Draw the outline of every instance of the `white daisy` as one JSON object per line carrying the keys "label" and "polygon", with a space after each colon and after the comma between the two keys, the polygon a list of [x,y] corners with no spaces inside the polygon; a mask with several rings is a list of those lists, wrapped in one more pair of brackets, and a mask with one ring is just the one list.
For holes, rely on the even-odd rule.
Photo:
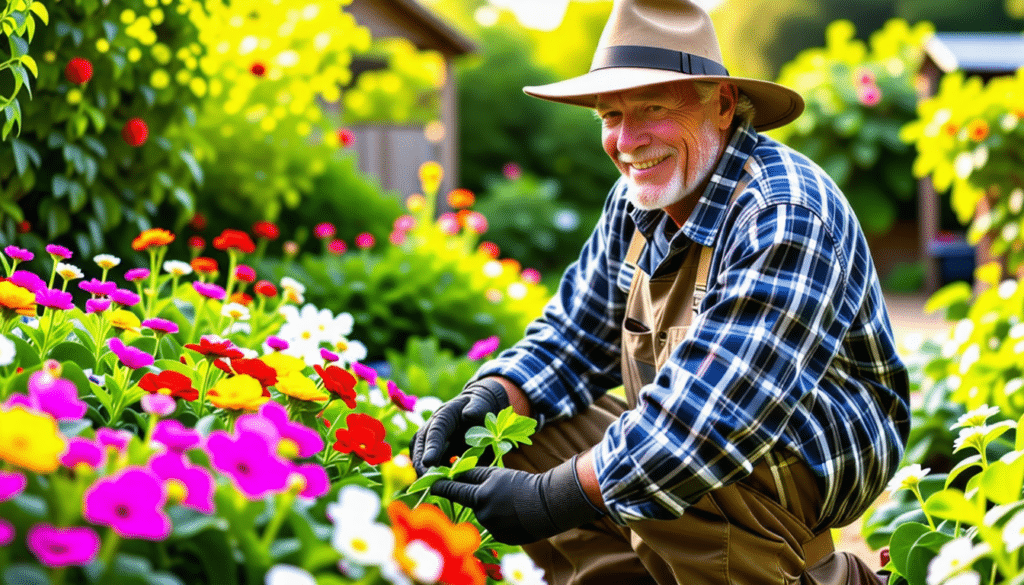
{"label": "white daisy", "polygon": [[93,257],[93,261],[102,269],[107,270],[117,266],[121,263],[121,259],[115,256],[108,254],[100,254]]}
{"label": "white daisy", "polygon": [[930,472],[930,468],[924,468],[919,464],[913,464],[899,470],[889,482],[887,488],[889,491],[894,493],[903,489],[915,489],[923,478]]}
{"label": "white daisy", "polygon": [[960,416],[955,424],[950,427],[950,431],[959,428],[984,426],[989,418],[1000,412],[999,407],[983,405]]}
{"label": "white daisy", "polygon": [[6,366],[12,364],[16,356],[16,345],[7,337],[0,334],[0,366]]}
{"label": "white daisy", "polygon": [[265,585],[316,585],[316,580],[313,575],[304,569],[291,565],[275,565],[267,571],[264,581]]}
{"label": "white daisy", "polygon": [[511,553],[503,556],[500,563],[502,575],[505,580],[512,585],[547,585],[544,576],[544,571],[536,566],[527,554],[523,553]]}
{"label": "white daisy", "polygon": [[56,271],[64,280],[68,281],[83,278],[84,275],[78,267],[67,263],[59,262],[56,267]]}
{"label": "white daisy", "polygon": [[172,275],[180,277],[181,276],[185,276],[192,274],[193,270],[190,264],[179,260],[168,260],[164,262],[163,267],[164,271]]}
{"label": "white daisy", "polygon": [[951,577],[967,570],[978,557],[984,553],[984,549],[974,546],[970,538],[966,537],[959,537],[943,545],[939,552],[929,563],[927,581],[927,585],[939,585],[947,581]]}
{"label": "white daisy", "polygon": [[423,583],[435,583],[440,576],[443,569],[444,558],[440,553],[421,540],[414,540],[405,547],[404,553],[410,565],[406,571],[416,580]]}
{"label": "white daisy", "polygon": [[221,309],[221,315],[239,321],[247,321],[250,317],[250,312],[248,308],[239,303],[230,302],[224,305]]}

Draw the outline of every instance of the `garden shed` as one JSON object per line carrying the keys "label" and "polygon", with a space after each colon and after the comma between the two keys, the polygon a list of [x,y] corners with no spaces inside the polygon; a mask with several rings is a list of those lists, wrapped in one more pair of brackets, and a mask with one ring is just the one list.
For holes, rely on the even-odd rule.
{"label": "garden shed", "polygon": [[[925,46],[925,56],[920,69],[919,95],[922,99],[935,95],[943,75],[959,71],[968,76],[978,76],[986,82],[994,77],[1014,74],[1024,63],[1024,35],[1016,34],[975,32],[971,33],[936,33]],[[989,261],[988,246],[984,242],[976,248],[969,245],[961,235],[943,232],[942,203],[932,184],[931,179],[926,177],[919,182],[919,217],[920,253],[925,266],[925,289],[931,293],[944,284],[954,280],[970,280],[973,267]]]}
{"label": "garden shed", "polygon": [[[458,122],[456,77],[453,64],[455,58],[473,52],[476,47],[470,39],[415,0],[354,0],[346,8],[360,25],[367,27],[374,38],[399,37],[407,39],[419,49],[437,51],[444,59],[445,80],[440,95],[440,126],[427,133],[425,126],[369,124],[350,127],[355,136],[354,147],[358,153],[361,170],[379,177],[383,188],[397,190],[402,196],[419,191],[418,167],[425,161],[434,160],[442,164],[446,172],[441,186],[442,192],[454,188],[458,175]],[[353,74],[384,67],[384,63],[358,59],[353,62]]]}

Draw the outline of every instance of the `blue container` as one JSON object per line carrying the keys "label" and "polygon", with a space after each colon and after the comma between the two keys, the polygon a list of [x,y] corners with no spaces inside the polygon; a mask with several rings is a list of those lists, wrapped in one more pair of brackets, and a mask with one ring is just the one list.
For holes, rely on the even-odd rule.
{"label": "blue container", "polygon": [[966,242],[960,235],[951,240],[944,240],[933,239],[928,246],[929,254],[937,260],[939,268],[939,276],[941,285],[959,281],[973,282],[976,259],[975,248]]}

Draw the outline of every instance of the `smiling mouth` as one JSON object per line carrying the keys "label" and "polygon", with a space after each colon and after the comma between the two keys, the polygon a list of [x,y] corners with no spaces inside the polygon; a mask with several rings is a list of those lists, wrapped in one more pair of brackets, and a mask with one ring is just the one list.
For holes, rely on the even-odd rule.
{"label": "smiling mouth", "polygon": [[669,154],[661,157],[644,161],[632,163],[631,165],[634,169],[639,170],[645,170],[652,167],[669,158]]}

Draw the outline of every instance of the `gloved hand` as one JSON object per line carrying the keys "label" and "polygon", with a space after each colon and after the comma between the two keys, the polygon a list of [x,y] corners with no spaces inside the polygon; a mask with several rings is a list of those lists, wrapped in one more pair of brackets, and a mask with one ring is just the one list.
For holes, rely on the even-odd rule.
{"label": "gloved hand", "polygon": [[447,464],[452,456],[461,456],[467,448],[464,438],[466,431],[473,426],[483,425],[487,414],[491,412],[497,413],[510,405],[507,392],[502,384],[496,380],[486,378],[471,383],[459,394],[441,406],[415,434],[410,447],[410,453],[413,465],[418,475],[423,475],[429,467]]}
{"label": "gloved hand", "polygon": [[600,518],[604,513],[591,503],[582,488],[575,471],[576,456],[550,470],[539,474],[497,467],[475,467],[450,480],[438,480],[431,488],[431,493],[473,509],[479,522],[500,542],[512,545],[526,544],[550,537]]}

